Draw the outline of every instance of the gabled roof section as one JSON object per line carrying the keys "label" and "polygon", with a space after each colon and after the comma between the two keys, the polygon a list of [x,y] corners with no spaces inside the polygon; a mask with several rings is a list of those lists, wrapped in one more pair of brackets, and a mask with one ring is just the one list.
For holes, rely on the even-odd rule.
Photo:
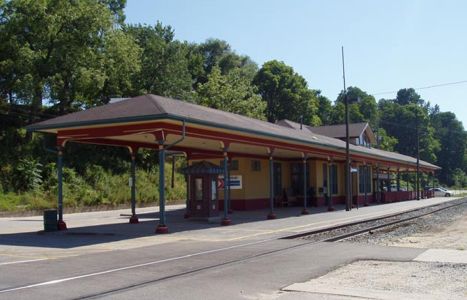
{"label": "gabled roof section", "polygon": [[[346,137],[345,128],[345,124],[336,125],[314,126],[302,125],[302,130],[305,129],[315,134],[341,139]],[[369,124],[365,122],[359,123],[353,123],[349,124],[349,138],[355,138],[360,137],[361,134],[365,132],[369,139],[372,144],[376,143],[376,139],[374,134]],[[286,119],[276,121],[276,124],[286,127],[300,130],[300,124]]]}
{"label": "gabled roof section", "polygon": [[[284,121],[287,126],[272,123],[198,105],[187,102],[154,95],[144,95],[125,100],[58,117],[28,126],[29,131],[45,131],[56,132],[62,129],[69,129],[79,127],[88,127],[96,125],[109,125],[121,123],[161,120],[161,119],[182,120],[189,123],[207,126],[217,129],[226,129],[248,134],[260,135],[265,138],[281,139],[289,143],[304,143],[315,146],[342,151],[345,147],[345,142],[335,138],[318,134],[312,131],[310,126],[303,126],[303,130],[300,130],[300,124],[288,120]],[[350,145],[351,153],[371,155],[390,161],[406,162],[412,164],[416,162],[415,158],[395,153],[360,146]],[[435,169],[440,168],[427,162],[420,161],[420,165]]]}
{"label": "gabled roof section", "polygon": [[92,124],[92,125],[106,123],[111,120],[117,121],[119,120],[123,121],[127,120],[132,121],[150,116],[167,114],[162,106],[158,104],[158,99],[163,97],[152,95],[144,95],[92,108],[86,110],[68,114],[51,119],[28,126],[28,130],[37,130],[51,128],[60,128],[69,127]]}

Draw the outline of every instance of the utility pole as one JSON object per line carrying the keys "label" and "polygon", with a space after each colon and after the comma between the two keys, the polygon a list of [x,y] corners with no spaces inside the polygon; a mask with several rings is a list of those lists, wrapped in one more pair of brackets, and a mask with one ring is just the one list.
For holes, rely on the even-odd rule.
{"label": "utility pole", "polygon": [[419,118],[418,111],[416,111],[416,136],[417,142],[416,146],[417,156],[416,175],[416,196],[417,200],[420,200],[420,193],[419,178],[420,174],[419,172],[420,156],[419,141],[420,137],[419,128]]}
{"label": "utility pole", "polygon": [[341,49],[342,59],[343,81],[344,93],[345,113],[346,135],[346,165],[345,163],[346,170],[345,175],[346,173],[346,182],[345,186],[346,200],[346,211],[350,211],[352,207],[351,202],[350,190],[351,186],[350,167],[350,162],[349,139],[349,118],[348,99],[346,90],[345,73],[344,49],[343,45]]}

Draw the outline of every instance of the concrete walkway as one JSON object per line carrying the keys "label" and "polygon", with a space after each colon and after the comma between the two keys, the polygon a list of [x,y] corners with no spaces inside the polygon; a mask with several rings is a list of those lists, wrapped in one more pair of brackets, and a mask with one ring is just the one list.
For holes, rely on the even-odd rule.
{"label": "concrete walkway", "polygon": [[42,216],[32,217],[0,218],[0,264],[24,260],[53,258],[105,251],[136,248],[186,240],[204,242],[240,242],[266,240],[328,227],[386,215],[454,200],[460,198],[436,198],[410,201],[363,207],[347,212],[343,207],[339,207],[333,212],[328,212],[323,208],[312,208],[310,215],[302,216],[300,207],[283,208],[275,210],[279,219],[273,220],[265,220],[268,210],[261,210],[245,212],[234,212],[231,216],[234,225],[224,227],[217,224],[211,224],[183,219],[184,205],[168,206],[167,222],[171,234],[155,236],[154,232],[158,219],[158,207],[151,207],[137,210],[140,220],[140,224],[128,224],[128,216],[129,210],[119,210],[69,214],[64,216],[69,228],[67,232],[39,233],[42,228]]}

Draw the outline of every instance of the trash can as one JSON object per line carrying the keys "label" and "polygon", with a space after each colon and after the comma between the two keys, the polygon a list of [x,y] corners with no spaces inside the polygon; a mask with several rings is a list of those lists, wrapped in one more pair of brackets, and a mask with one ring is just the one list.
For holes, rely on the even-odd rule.
{"label": "trash can", "polygon": [[44,210],[43,214],[44,226],[44,231],[48,232],[49,231],[57,231],[58,229],[57,224],[57,210],[55,209],[47,209],[49,210]]}

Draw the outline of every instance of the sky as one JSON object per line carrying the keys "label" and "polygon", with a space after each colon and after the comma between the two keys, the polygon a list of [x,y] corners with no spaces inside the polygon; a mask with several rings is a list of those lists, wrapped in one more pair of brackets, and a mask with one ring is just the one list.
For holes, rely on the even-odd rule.
{"label": "sky", "polygon": [[346,86],[356,86],[378,98],[394,99],[398,89],[411,87],[416,88],[462,81],[466,82],[434,88],[417,90],[423,99],[439,105],[442,111],[453,111],[467,128],[467,17],[467,1],[393,0],[388,1],[358,0],[216,0],[128,0],[126,10],[126,22],[153,25],[158,21],[173,27],[176,39],[199,43],[211,38],[226,40],[238,54],[247,55],[261,67],[264,62],[275,59],[285,62],[306,79],[310,88],[319,90],[331,100],[335,100],[339,92],[343,89],[342,75],[341,46],[345,49]]}

